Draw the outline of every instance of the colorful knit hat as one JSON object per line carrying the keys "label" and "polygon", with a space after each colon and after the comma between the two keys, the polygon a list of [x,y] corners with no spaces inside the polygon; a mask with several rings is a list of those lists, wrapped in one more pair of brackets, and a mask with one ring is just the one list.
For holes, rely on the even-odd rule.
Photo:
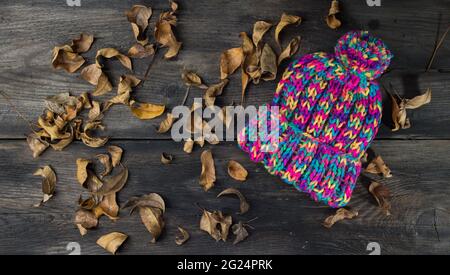
{"label": "colorful knit hat", "polygon": [[[293,185],[302,192],[309,193],[314,200],[323,202],[334,208],[345,206],[350,200],[361,166],[360,160],[378,131],[382,113],[382,98],[376,78],[380,77],[388,67],[393,56],[382,41],[372,36],[366,31],[353,31],[347,33],[338,40],[334,55],[321,52],[306,55],[290,64],[278,85],[272,104],[267,106],[267,111],[261,112],[238,135],[238,143],[240,148],[249,154],[252,161],[262,163],[271,174],[280,176],[285,182]],[[270,139],[263,139],[261,135],[256,134],[256,139],[251,137],[256,126],[272,115],[270,111],[271,106],[279,106],[279,134],[275,143]],[[270,129],[270,119],[267,119],[266,127]],[[270,145],[272,150],[266,150]]]}

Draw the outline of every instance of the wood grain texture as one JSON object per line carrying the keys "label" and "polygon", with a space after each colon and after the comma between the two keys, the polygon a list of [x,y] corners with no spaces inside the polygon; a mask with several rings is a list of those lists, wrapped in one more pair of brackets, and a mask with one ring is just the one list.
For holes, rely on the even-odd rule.
{"label": "wood grain texture", "polygon": [[[181,151],[181,144],[169,141],[126,141],[114,143],[125,148],[124,163],[131,171],[127,186],[119,193],[119,202],[124,203],[129,197],[154,192],[161,194],[167,202],[166,228],[159,242],[150,245],[150,236],[141,223],[138,215],[128,216],[127,211],[121,211],[120,220],[114,223],[102,218],[98,229],[89,232],[82,239],[72,222],[77,200],[83,190],[75,180],[75,160],[79,157],[92,157],[106,149],[91,149],[77,142],[63,152],[48,151],[39,159],[33,160],[26,144],[21,141],[4,141],[0,143],[0,171],[2,171],[0,197],[0,253],[53,254],[66,254],[65,247],[68,242],[75,241],[80,242],[83,254],[103,253],[102,249],[95,245],[95,240],[103,234],[112,231],[122,231],[131,237],[120,253],[127,254],[273,254],[368,254],[366,247],[369,242],[375,241],[381,244],[383,254],[426,254],[449,253],[450,237],[450,203],[448,199],[450,170],[444,164],[450,162],[450,157],[447,152],[435,148],[448,148],[450,141],[399,141],[377,141],[373,147],[376,152],[382,155],[394,174],[392,178],[385,180],[372,177],[385,183],[392,192],[392,216],[386,218],[378,208],[375,201],[368,193],[364,181],[360,182],[349,206],[359,211],[359,216],[354,220],[341,222],[330,229],[325,229],[320,223],[334,211],[312,201],[306,196],[267,173],[261,165],[250,162],[245,154],[238,149],[234,143],[225,143],[210,147],[214,155],[217,172],[217,185],[208,192],[204,192],[198,182],[201,167],[200,160],[201,150],[196,149],[190,156]],[[205,233],[197,229],[201,213],[195,203],[208,209],[216,209],[232,214],[235,221],[259,218],[251,223],[255,227],[247,241],[235,246],[230,243],[217,243]],[[40,199],[40,178],[31,175],[34,169],[50,163],[58,175],[57,194],[42,208],[30,207]],[[239,188],[247,198],[251,206],[250,211],[244,215],[233,214],[238,211],[238,200],[232,197],[216,198],[218,192],[229,187]],[[249,179],[244,183],[236,182],[227,175],[226,166],[230,159],[239,161],[249,170]],[[177,226],[184,226],[193,236],[185,246],[177,247],[174,241]],[[172,164],[163,166],[160,162],[161,151],[173,154],[175,158]]]}

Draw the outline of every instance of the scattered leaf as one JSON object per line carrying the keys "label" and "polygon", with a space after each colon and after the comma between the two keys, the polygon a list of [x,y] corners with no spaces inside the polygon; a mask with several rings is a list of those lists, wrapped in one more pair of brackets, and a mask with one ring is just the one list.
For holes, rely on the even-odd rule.
{"label": "scattered leaf", "polygon": [[326,18],[326,22],[328,26],[332,29],[336,29],[340,27],[341,25],[341,21],[335,17],[339,13],[340,13],[339,5],[339,1],[337,0],[332,0],[328,15]]}
{"label": "scattered leaf", "polygon": [[224,87],[228,84],[229,80],[228,79],[224,79],[219,82],[219,83],[209,86],[206,90],[204,94],[205,104],[207,106],[213,106],[215,101],[216,97],[222,94]]}
{"label": "scattered leaf", "polygon": [[289,44],[282,52],[278,58],[278,64],[279,66],[282,62],[284,60],[291,57],[298,51],[300,44],[300,40],[301,40],[300,36],[299,36],[292,39]]}
{"label": "scattered leaf", "polygon": [[226,241],[228,236],[230,226],[232,225],[232,217],[224,214],[220,211],[210,212],[204,209],[200,222],[200,229],[207,232],[213,238],[217,241],[221,240]]}
{"label": "scattered leaf", "polygon": [[77,105],[77,101],[78,101],[76,97],[72,96],[68,92],[64,92],[56,95],[47,97],[45,101],[46,108],[56,114],[61,115],[65,113],[66,111],[66,107],[73,107]]}
{"label": "scattered leaf", "polygon": [[91,84],[96,86],[95,90],[92,93],[93,96],[100,96],[112,91],[112,85],[109,80],[105,73],[102,72],[102,69],[95,64],[91,64],[91,65],[85,67],[81,72],[81,77]]}
{"label": "scattered leaf", "polygon": [[193,86],[197,87],[201,89],[206,89],[209,87],[204,84],[203,83],[201,77],[197,74],[195,72],[183,70],[181,76],[183,81],[185,85],[189,86]]}
{"label": "scattered leaf", "polygon": [[89,112],[88,115],[88,117],[89,121],[93,121],[100,120],[103,118],[103,114],[102,112],[100,103],[96,101],[92,101],[92,107]]}
{"label": "scattered leaf", "polygon": [[83,65],[85,61],[83,57],[74,52],[72,48],[68,44],[63,46],[58,46],[53,49],[52,56],[52,62],[53,68],[58,69],[63,69],[70,73],[73,73],[79,69]]}
{"label": "scattered leaf", "polygon": [[380,183],[376,182],[372,182],[369,186],[369,191],[373,196],[377,202],[379,206],[385,214],[386,216],[390,216],[391,205],[389,201],[390,196],[390,192],[388,188],[384,185]]}
{"label": "scattered leaf", "polygon": [[164,105],[159,105],[148,103],[139,103],[133,102],[135,103],[130,105],[130,108],[133,114],[134,115],[138,118],[143,120],[152,119],[161,115],[164,113],[165,107]]}
{"label": "scattered leaf", "polygon": [[148,38],[146,34],[147,29],[149,24],[150,17],[152,16],[152,11],[151,7],[147,7],[142,5],[134,5],[130,10],[126,12],[126,16],[132,27],[133,33],[137,41],[142,45],[146,45],[148,42]]}
{"label": "scattered leaf", "polygon": [[358,212],[354,210],[348,210],[344,208],[341,208],[336,211],[336,214],[330,216],[326,218],[323,224],[323,226],[327,228],[331,228],[336,222],[346,219],[353,219],[353,218],[358,216]]}
{"label": "scattered leaf", "polygon": [[239,221],[239,223],[233,225],[232,228],[232,233],[237,236],[236,237],[233,243],[235,245],[246,239],[249,235],[248,232],[245,227],[244,223],[241,222],[243,221]]}
{"label": "scattered leaf", "polygon": [[240,202],[240,213],[238,214],[243,214],[247,212],[248,212],[250,206],[249,205],[245,198],[240,191],[234,188],[227,188],[217,195],[217,197],[220,197],[224,195],[235,195],[239,198]]}
{"label": "scattered leaf", "polygon": [[120,162],[122,157],[123,151],[123,149],[118,146],[109,146],[108,149],[108,151],[111,156],[111,162],[113,167],[116,167]]}
{"label": "scattered leaf", "polygon": [[165,225],[164,221],[162,217],[162,212],[160,209],[148,207],[140,207],[139,209],[139,213],[142,221],[145,226],[152,236],[151,243],[155,243],[156,241],[159,237]]}
{"label": "scattered leaf", "polygon": [[94,40],[94,36],[89,34],[83,33],[81,33],[79,37],[73,40],[72,39],[72,43],[71,47],[74,53],[82,53],[86,52],[90,49],[92,44]]}
{"label": "scattered leaf", "polygon": [[38,207],[49,200],[53,195],[55,191],[56,187],[57,180],[56,175],[52,168],[49,166],[45,166],[35,171],[33,175],[42,177],[42,186],[43,198],[41,202],[38,204],[34,207]]}
{"label": "scattered leaf", "polygon": [[173,113],[167,113],[166,118],[161,122],[159,127],[157,131],[159,133],[164,133],[168,132],[171,128],[174,122],[174,118],[172,114]]}
{"label": "scattered leaf", "polygon": [[103,66],[100,62],[101,57],[109,59],[112,58],[116,58],[120,61],[122,65],[131,71],[132,69],[132,64],[130,58],[125,55],[122,54],[117,50],[113,48],[105,48],[98,50],[96,56],[96,64],[98,68],[102,68]]}
{"label": "scattered leaf", "polygon": [[411,99],[405,99],[405,109],[415,109],[420,107],[431,102],[432,89],[431,91],[430,87],[424,94],[417,96]]}
{"label": "scattered leaf", "polygon": [[301,23],[302,18],[298,16],[293,15],[289,15],[285,13],[283,13],[281,17],[280,21],[276,27],[275,32],[275,40],[279,47],[281,47],[280,41],[279,40],[279,36],[282,30],[287,26],[293,24],[297,24],[297,25]]}
{"label": "scattered leaf", "polygon": [[164,200],[159,194],[155,193],[149,193],[151,194],[144,195],[140,197],[133,197],[128,200],[122,208],[126,208],[131,207],[130,211],[130,215],[131,215],[135,208],[138,207],[146,207],[155,208],[161,210],[163,214],[165,211],[165,204]]}
{"label": "scattered leaf", "polygon": [[272,49],[268,44],[265,44],[261,56],[261,79],[267,81],[276,79],[277,71],[277,59],[276,55]]}
{"label": "scattered leaf", "polygon": [[385,163],[381,156],[377,156],[373,159],[372,159],[364,171],[368,173],[377,174],[381,174],[384,176],[382,177],[388,178],[392,177],[391,171]]}
{"label": "scattered leaf", "polygon": [[264,35],[272,26],[272,24],[264,21],[257,21],[254,25],[252,39],[255,46],[258,47],[259,43],[262,39]]}
{"label": "scattered leaf", "polygon": [[172,30],[172,23],[166,19],[163,15],[160,18],[155,27],[155,33],[154,35],[157,42],[163,46],[161,47],[167,47],[168,49],[164,56],[167,60],[177,56],[182,44],[181,42],[178,42]]}
{"label": "scattered leaf", "polygon": [[182,228],[183,227],[178,227],[178,230],[179,234],[177,234],[175,239],[175,243],[180,246],[184,244],[190,237],[189,232]]}
{"label": "scattered leaf", "polygon": [[211,151],[207,150],[203,151],[201,155],[201,159],[202,169],[200,177],[200,184],[203,188],[206,192],[207,191],[214,186],[215,180],[216,182],[215,167],[213,157]]}
{"label": "scattered leaf", "polygon": [[112,170],[112,165],[110,160],[110,156],[107,154],[98,154],[96,157],[99,162],[103,165],[104,169],[100,174],[100,178],[102,178],[110,174]]}
{"label": "scattered leaf", "polygon": [[149,57],[154,55],[155,53],[155,47],[153,44],[149,44],[144,46],[140,44],[136,43],[138,44],[135,44],[130,48],[128,52],[128,56],[132,58],[140,58],[138,59]]}
{"label": "scattered leaf", "polygon": [[88,165],[92,162],[90,160],[81,158],[79,158],[76,160],[77,170],[77,175],[76,173],[77,181],[78,181],[80,185],[84,186],[85,183],[88,178],[88,168],[87,170]]}
{"label": "scattered leaf", "polygon": [[161,162],[164,164],[169,164],[171,163],[173,159],[173,155],[169,154],[163,152],[161,155]]}
{"label": "scattered leaf", "polygon": [[98,239],[96,243],[107,251],[113,254],[115,254],[118,249],[128,237],[128,236],[122,233],[118,232],[114,232],[104,235]]}
{"label": "scattered leaf", "polygon": [[242,47],[237,47],[239,48],[234,48],[227,50],[221,54],[220,67],[221,75],[221,79],[225,79],[236,71],[236,69],[240,67],[243,62],[244,56]]}
{"label": "scattered leaf", "polygon": [[80,231],[80,235],[84,235],[87,233],[86,229],[96,228],[98,225],[98,219],[94,214],[93,212],[87,210],[81,209],[76,212],[75,216],[75,220],[74,222],[77,226]]}
{"label": "scattered leaf", "polygon": [[99,218],[103,215],[105,215],[114,221],[118,219],[119,209],[119,207],[116,200],[116,193],[112,193],[103,197],[102,201],[93,209],[93,211],[96,217]]}
{"label": "scattered leaf", "polygon": [[27,142],[29,146],[29,147],[33,153],[33,158],[37,158],[39,156],[48,148],[49,144],[46,142],[42,140],[34,133],[27,135]]}
{"label": "scattered leaf", "polygon": [[121,76],[119,81],[118,88],[118,95],[132,92],[132,88],[136,87],[140,82],[141,84],[141,80],[136,77],[132,75],[123,75],[125,76]]}
{"label": "scattered leaf", "polygon": [[104,196],[115,193],[119,192],[124,186],[126,183],[128,179],[128,170],[126,167],[122,167],[122,171],[113,176],[108,177],[104,179],[103,180],[103,184],[97,191],[93,192],[95,195],[100,196]]}
{"label": "scattered leaf", "polygon": [[245,181],[248,175],[248,173],[246,169],[239,163],[237,161],[231,160],[228,164],[228,174],[234,179],[240,181]]}
{"label": "scattered leaf", "polygon": [[186,140],[183,147],[183,151],[189,154],[192,152],[194,144],[194,141],[191,139],[187,139],[189,140]]}

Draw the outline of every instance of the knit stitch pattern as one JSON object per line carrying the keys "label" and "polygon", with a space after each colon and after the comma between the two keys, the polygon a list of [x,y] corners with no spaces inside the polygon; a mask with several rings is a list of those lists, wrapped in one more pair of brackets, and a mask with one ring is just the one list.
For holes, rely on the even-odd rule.
{"label": "knit stitch pattern", "polygon": [[[343,207],[349,202],[361,169],[361,159],[378,131],[382,112],[382,98],[377,80],[389,66],[392,54],[381,40],[372,36],[366,31],[352,31],[341,37],[336,45],[334,55],[321,52],[306,55],[291,63],[283,75],[277,87],[272,103],[268,107],[267,112],[259,113],[238,135],[238,146],[249,154],[252,161],[262,163],[269,173],[279,176],[285,182],[294,186],[300,191],[308,193],[314,200],[323,202],[334,208]],[[253,139],[255,125],[260,125],[266,118],[271,117],[270,106],[279,106],[279,131],[278,142],[273,143],[273,139],[264,139],[257,133]],[[270,119],[267,119],[267,127],[270,128]],[[272,150],[265,150],[270,145]]]}

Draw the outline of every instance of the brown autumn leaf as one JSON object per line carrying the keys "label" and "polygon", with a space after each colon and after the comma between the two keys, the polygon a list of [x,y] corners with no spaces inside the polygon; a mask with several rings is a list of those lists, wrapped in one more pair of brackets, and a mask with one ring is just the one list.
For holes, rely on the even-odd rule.
{"label": "brown autumn leaf", "polygon": [[64,92],[51,96],[47,97],[45,100],[45,104],[46,108],[56,114],[61,115],[65,113],[66,113],[66,107],[73,107],[77,105],[77,101],[78,101],[76,97],[72,96],[68,92]]}
{"label": "brown autumn leaf", "polygon": [[332,0],[328,15],[326,18],[326,22],[328,26],[332,29],[336,29],[340,27],[341,25],[341,21],[335,16],[339,13],[340,13],[339,5],[339,1],[337,0]]}
{"label": "brown autumn leaf", "polygon": [[160,209],[148,207],[140,207],[139,209],[139,213],[142,221],[145,226],[149,232],[152,236],[151,243],[155,243],[161,234],[163,229],[165,225],[162,215],[163,217],[162,212]]}
{"label": "brown autumn leaf", "polygon": [[130,211],[130,215],[131,215],[136,207],[146,207],[155,208],[161,210],[163,214],[165,211],[165,204],[164,200],[159,194],[155,193],[149,193],[151,194],[144,195],[140,197],[133,197],[128,200],[124,205],[122,208],[126,208],[131,207]]}
{"label": "brown autumn leaf", "polygon": [[96,228],[98,225],[98,219],[94,214],[93,212],[83,209],[79,209],[75,214],[74,222],[75,224],[78,228],[82,236],[86,234],[88,229]]}
{"label": "brown autumn leaf", "polygon": [[167,47],[168,49],[164,55],[165,59],[170,59],[178,55],[178,53],[182,45],[182,43],[177,40],[174,34],[172,29],[172,25],[171,21],[165,20],[164,16],[160,16],[160,20],[157,23],[155,27],[155,31],[154,35],[157,42],[163,47]]}
{"label": "brown autumn leaf", "polygon": [[100,121],[92,121],[94,122],[89,122],[84,126],[84,130],[80,135],[80,137],[83,143],[88,146],[94,148],[96,148],[104,146],[109,139],[109,137],[95,137],[91,136],[91,131],[94,130],[99,129],[103,130],[104,128]]}
{"label": "brown autumn leaf", "polygon": [[114,146],[114,145],[108,147],[108,151],[111,156],[111,162],[113,167],[116,167],[120,162],[122,157],[123,151],[123,149],[118,146]]}
{"label": "brown autumn leaf", "polygon": [[127,235],[119,232],[113,232],[102,236],[98,239],[96,243],[107,251],[113,254],[115,254],[118,249],[125,241],[128,237]]}
{"label": "brown autumn leaf", "polygon": [[228,174],[234,179],[240,181],[245,181],[248,175],[248,173],[246,169],[239,163],[237,161],[231,160],[228,164]]}
{"label": "brown autumn leaf", "polygon": [[132,92],[132,89],[141,83],[141,80],[136,77],[132,75],[124,75],[120,77],[120,78],[118,86],[118,92],[116,93],[120,94],[118,95]]}
{"label": "brown autumn leaf", "polygon": [[76,161],[77,169],[76,178],[80,185],[84,186],[85,183],[88,178],[88,166],[91,162],[90,160],[81,158],[78,158]]}
{"label": "brown autumn leaf", "polygon": [[117,50],[113,48],[103,48],[99,50],[98,49],[96,56],[96,64],[98,68],[102,68],[104,66],[100,63],[100,59],[103,58],[109,59],[112,58],[117,58],[123,66],[132,71],[132,63],[129,57],[123,54],[122,54]]}
{"label": "brown autumn leaf", "polygon": [[221,79],[225,79],[236,71],[236,69],[240,67],[243,62],[244,58],[244,55],[242,47],[237,47],[239,48],[234,48],[226,50],[226,51],[221,54],[220,65]]}
{"label": "brown autumn leaf", "polygon": [[391,205],[389,201],[389,199],[391,195],[389,189],[384,185],[378,182],[373,181],[369,186],[369,191],[373,196],[377,202],[379,206],[385,214],[386,216],[390,216]]}
{"label": "brown autumn leaf", "polygon": [[297,24],[297,25],[301,23],[302,19],[301,17],[293,15],[289,15],[285,13],[283,13],[281,17],[280,21],[277,25],[275,31],[275,40],[279,47],[281,48],[281,44],[279,38],[279,36],[282,30],[287,26],[293,24]]}
{"label": "brown autumn leaf", "polygon": [[98,203],[94,196],[91,196],[86,199],[83,199],[82,195],[80,195],[78,202],[79,207],[82,209],[86,210],[90,210],[94,209],[97,205]]}
{"label": "brown autumn leaf", "polygon": [[96,87],[92,93],[93,96],[100,96],[112,91],[112,85],[107,76],[97,64],[92,64],[90,65],[85,67],[81,72],[81,77],[88,82]]}
{"label": "brown autumn leaf", "polygon": [[36,158],[42,154],[49,146],[49,144],[45,141],[40,139],[35,133],[32,133],[27,136],[27,142],[29,146],[29,147],[33,153],[33,158]]}
{"label": "brown autumn leaf", "polygon": [[72,47],[73,52],[78,53],[83,53],[89,51],[94,40],[94,36],[90,34],[82,33],[81,33],[79,37],[75,39],[72,40],[71,49]]}
{"label": "brown autumn leaf", "polygon": [[103,118],[103,114],[102,112],[100,103],[97,101],[92,101],[92,107],[89,111],[88,116],[88,120],[91,121],[101,120]]}
{"label": "brown autumn leaf", "polygon": [[152,56],[155,54],[155,46],[152,44],[148,44],[144,46],[138,43],[136,44],[135,44],[130,48],[128,52],[128,56],[132,58],[139,58],[137,59],[146,58]]}
{"label": "brown autumn leaf", "polygon": [[74,139],[73,128],[74,127],[70,126],[71,132],[70,136],[66,138],[61,139],[57,142],[55,143],[50,143],[50,145],[53,149],[57,151],[61,151],[70,144],[71,144]]}
{"label": "brown autumn leaf", "polygon": [[196,73],[191,71],[183,70],[182,73],[181,77],[185,85],[189,86],[193,86],[197,87],[201,89],[206,89],[209,87],[202,83],[203,82],[200,76]]}
{"label": "brown autumn leaf", "polygon": [[405,129],[410,128],[410,123],[409,118],[407,118],[406,110],[404,105],[404,101],[401,101],[399,105],[396,98],[392,95],[390,95],[391,100],[392,104],[392,119],[394,124],[394,128],[390,130],[394,131],[398,131],[400,129]]}
{"label": "brown autumn leaf", "polygon": [[52,54],[52,64],[53,68],[58,69],[63,69],[70,73],[74,73],[76,71],[85,63],[85,59],[77,53],[73,51],[72,47],[68,45],[58,46],[53,49]]}
{"label": "brown autumn leaf", "polygon": [[420,107],[431,102],[432,91],[429,87],[424,94],[417,96],[411,99],[404,99],[405,103],[405,109],[415,109]]}
{"label": "brown autumn leaf", "polygon": [[200,222],[200,229],[207,232],[209,235],[217,241],[221,240],[226,241],[228,236],[230,226],[232,225],[232,217],[228,215],[224,215],[221,211],[210,212],[204,209]]}
{"label": "brown autumn leaf", "polygon": [[278,58],[278,64],[279,66],[282,62],[284,60],[291,57],[298,51],[300,44],[301,37],[300,36],[296,36],[298,37],[293,38],[285,49],[283,50]]}
{"label": "brown autumn leaf", "polygon": [[175,243],[180,246],[184,244],[190,237],[188,231],[181,227],[178,227],[178,232],[180,233],[176,235],[175,239]]}
{"label": "brown autumn leaf", "polygon": [[134,5],[130,10],[126,12],[127,19],[131,24],[133,33],[137,42],[145,46],[148,42],[148,38],[146,34],[149,23],[150,18],[152,15],[152,11],[151,7],[147,7],[142,5]]}
{"label": "brown autumn leaf", "polygon": [[39,207],[44,203],[48,201],[53,195],[55,191],[56,187],[57,180],[56,175],[52,168],[49,166],[44,166],[35,171],[33,175],[42,177],[42,186],[43,198],[41,202],[35,205],[35,207]]}
{"label": "brown autumn leaf", "polygon": [[102,201],[93,209],[93,212],[97,218],[99,218],[103,215],[105,215],[110,219],[114,221],[118,219],[119,209],[119,207],[116,200],[116,193],[112,193],[103,197]]}
{"label": "brown autumn leaf", "polygon": [[222,94],[223,90],[228,83],[229,81],[228,79],[224,79],[219,82],[219,83],[209,86],[206,90],[203,97],[205,101],[205,105],[208,106],[213,106],[215,101],[216,97]]}
{"label": "brown autumn leaf", "polygon": [[276,79],[277,73],[277,68],[278,68],[276,55],[272,49],[268,44],[265,44],[261,54],[261,61],[260,59],[261,67],[261,79],[268,81]]}
{"label": "brown autumn leaf", "polygon": [[327,228],[331,228],[336,222],[346,219],[353,219],[353,218],[358,216],[358,212],[354,210],[348,210],[344,208],[341,208],[336,211],[336,214],[330,216],[326,218],[324,222],[323,221],[323,226]]}
{"label": "brown autumn leaf", "polygon": [[194,145],[194,141],[191,139],[187,139],[189,140],[186,140],[183,147],[183,151],[189,154],[192,152]]}
{"label": "brown autumn leaf", "polygon": [[364,171],[368,173],[377,174],[382,174],[384,178],[388,178],[392,177],[391,171],[387,165],[385,163],[381,156],[375,156],[377,157],[373,158],[365,169]]}
{"label": "brown autumn leaf", "polygon": [[[56,123],[56,122],[53,117],[39,116],[37,123],[39,127],[43,129],[50,139],[51,141],[68,138],[71,134],[68,132],[61,131],[61,128]],[[52,115],[53,116],[53,112]]]}
{"label": "brown autumn leaf", "polygon": [[164,105],[160,105],[148,103],[142,103],[132,102],[130,105],[131,113],[132,111],[133,115],[142,120],[145,120],[152,119],[161,115],[164,113],[165,107]]}
{"label": "brown autumn leaf", "polygon": [[112,170],[112,166],[110,158],[111,157],[107,154],[98,154],[96,157],[99,162],[103,165],[104,169],[100,174],[100,178],[102,178],[110,174]]}
{"label": "brown autumn leaf", "polygon": [[103,180],[103,185],[97,190],[92,192],[94,195],[99,196],[105,196],[110,194],[114,194],[118,192],[123,188],[126,183],[128,179],[128,168],[122,166],[122,170],[118,173],[112,176],[106,177]]}
{"label": "brown autumn leaf", "polygon": [[171,128],[174,122],[174,118],[172,114],[173,113],[167,113],[166,118],[161,122],[157,131],[157,133],[164,133],[168,132]]}
{"label": "brown autumn leaf", "polygon": [[239,35],[239,36],[242,40],[242,45],[241,45],[243,52],[244,56],[246,56],[253,53],[255,51],[255,47],[252,40],[249,38],[246,32],[241,32]]}
{"label": "brown autumn leaf", "polygon": [[255,22],[253,29],[252,39],[255,46],[258,47],[259,43],[262,39],[264,35],[272,26],[272,24],[264,21],[259,21]]}
{"label": "brown autumn leaf", "polygon": [[208,150],[204,150],[201,155],[201,159],[202,169],[200,177],[200,184],[203,188],[206,192],[207,191],[214,186],[215,180],[216,182],[215,167],[213,157],[211,151]]}
{"label": "brown autumn leaf", "polygon": [[232,233],[236,236],[234,242],[233,240],[233,245],[235,245],[246,239],[249,235],[247,229],[246,231],[245,224],[241,221],[237,222],[239,223],[233,225],[232,228]]}
{"label": "brown autumn leaf", "polygon": [[247,213],[250,207],[246,199],[240,191],[234,188],[227,188],[217,195],[218,198],[224,195],[235,195],[239,198],[240,202],[240,210],[239,214],[242,214]]}
{"label": "brown autumn leaf", "polygon": [[169,154],[163,152],[161,155],[161,163],[166,164],[170,164],[173,160],[173,155]]}

